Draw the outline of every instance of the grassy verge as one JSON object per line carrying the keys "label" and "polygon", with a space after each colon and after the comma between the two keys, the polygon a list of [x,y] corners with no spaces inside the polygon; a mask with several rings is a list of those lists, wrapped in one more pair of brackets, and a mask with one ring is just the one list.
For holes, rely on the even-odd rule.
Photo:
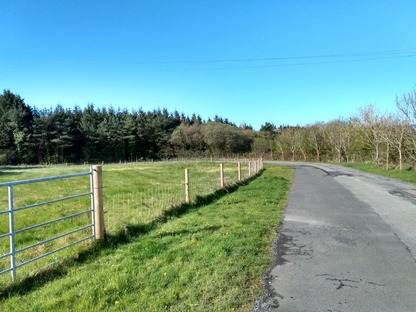
{"label": "grassy verge", "polygon": [[416,183],[416,171],[412,170],[404,170],[390,169],[388,170],[384,167],[373,164],[344,163],[343,166],[353,168],[375,174],[390,178],[393,178],[412,183]]}
{"label": "grassy verge", "polygon": [[85,311],[113,310],[118,311],[250,311],[256,298],[262,291],[262,280],[272,260],[271,244],[285,204],[293,173],[289,168],[269,167],[258,178],[207,197],[199,198],[199,203],[193,206],[182,206],[178,209],[166,212],[163,218],[142,227],[129,227],[123,234],[111,236],[107,245],[80,254],[62,265],[6,288],[0,289],[0,311],[60,311],[64,310]]}

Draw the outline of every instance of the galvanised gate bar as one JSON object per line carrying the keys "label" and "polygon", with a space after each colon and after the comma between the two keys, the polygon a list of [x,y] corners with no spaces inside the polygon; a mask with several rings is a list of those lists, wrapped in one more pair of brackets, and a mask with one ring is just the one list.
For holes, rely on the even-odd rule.
{"label": "galvanised gate bar", "polygon": [[[0,187],[8,187],[8,209],[0,211],[0,215],[8,214],[9,218],[9,232],[0,235],[0,239],[9,237],[10,243],[10,252],[0,255],[0,259],[10,257],[10,267],[0,272],[0,275],[10,272],[13,281],[16,277],[16,271],[18,268],[45,257],[69,247],[89,239],[97,238],[96,231],[96,219],[94,209],[97,198],[94,198],[94,194],[98,188],[93,186],[98,175],[94,174],[94,171],[99,173],[99,179],[98,183],[101,184],[101,170],[101,166],[95,166],[90,168],[90,172],[84,172],[73,174],[19,181],[0,183]],[[85,193],[77,194],[61,198],[43,202],[19,207],[14,207],[13,187],[17,185],[36,183],[55,180],[68,179],[82,176],[89,176],[90,182],[90,191]],[[86,196],[90,196],[90,205],[89,209],[81,211],[59,218],[17,230],[15,230],[15,212],[23,210],[77,198]],[[50,224],[73,218],[87,213],[91,213],[91,223],[81,227],[38,242],[19,249],[15,249],[15,235],[21,233]],[[85,230],[91,228],[92,234],[81,238],[71,243],[21,263],[16,263],[16,255],[27,250],[58,239]]]}

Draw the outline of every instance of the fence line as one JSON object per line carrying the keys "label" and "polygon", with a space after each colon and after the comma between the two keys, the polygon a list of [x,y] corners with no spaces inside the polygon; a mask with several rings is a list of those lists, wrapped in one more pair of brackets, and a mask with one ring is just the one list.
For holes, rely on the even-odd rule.
{"label": "fence line", "polygon": [[145,224],[160,217],[165,211],[172,207],[187,203],[191,203],[198,197],[206,196],[224,187],[230,186],[246,180],[255,175],[263,169],[263,164],[261,159],[253,161],[221,162],[213,162],[214,166],[212,166],[207,170],[203,170],[199,171],[188,168],[184,168],[184,174],[176,181],[167,181],[160,185],[149,185],[146,189],[123,193],[118,193],[112,196],[104,194],[104,216],[106,227],[108,233],[114,234],[121,230],[125,230],[127,225],[134,225]]}
{"label": "fence line", "polygon": [[[259,172],[263,167],[262,159],[253,161],[213,162],[199,170],[191,167],[185,169],[185,175],[174,175],[183,177],[176,180],[166,179],[160,182],[153,182],[142,187],[136,187],[132,192],[120,189],[113,194],[107,194],[102,192],[103,187],[102,183],[101,166],[91,167],[89,172],[85,172],[53,177],[4,183],[0,183],[0,187],[8,187],[9,195],[9,209],[0,211],[0,215],[9,215],[9,233],[0,233],[0,241],[9,237],[10,241],[9,246],[11,251],[5,252],[0,248],[0,276],[10,271],[13,281],[16,277],[16,269],[67,248],[94,238],[103,239],[105,233],[115,234],[131,225],[144,225],[157,219],[167,210],[185,203],[192,203],[199,197],[207,196],[222,188],[247,180]],[[26,204],[14,208],[14,201],[13,186],[65,179],[77,178],[84,176],[90,176],[89,191],[33,204]],[[89,205],[89,208],[71,212],[66,211],[65,215],[37,223],[16,228],[15,212],[30,211],[40,206],[51,205],[70,200],[80,200],[80,205]],[[47,238],[31,238],[26,246],[16,248],[16,235],[22,235],[27,232],[62,222],[69,219],[74,219],[75,229],[71,228],[55,233]],[[54,241],[65,239],[64,245],[54,246]],[[81,202],[81,199],[90,195],[90,203]],[[5,267],[5,258],[10,258],[10,268]],[[17,260],[17,254],[24,254],[21,259]],[[88,221],[86,225],[84,215],[89,215]],[[50,213],[50,210],[45,210],[45,215]],[[27,253],[35,248],[35,252]]]}

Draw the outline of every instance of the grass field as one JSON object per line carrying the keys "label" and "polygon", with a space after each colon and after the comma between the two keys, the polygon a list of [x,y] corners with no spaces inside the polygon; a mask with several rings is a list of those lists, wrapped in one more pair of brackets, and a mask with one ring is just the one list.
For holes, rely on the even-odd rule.
{"label": "grass field", "polygon": [[[161,162],[159,163],[143,163],[108,165],[103,166],[104,204],[106,231],[111,234],[116,234],[130,225],[143,226],[157,219],[170,207],[180,205],[184,200],[184,168],[190,168],[191,192],[191,198],[194,202],[198,196],[203,196],[212,193],[219,188],[219,163],[209,162]],[[14,186],[14,206],[18,207],[55,199],[71,195],[88,192],[90,188],[88,176],[24,185]],[[88,209],[90,204],[90,197],[85,197],[21,211],[15,212],[15,230],[45,222]],[[86,213],[75,218],[44,226],[15,235],[16,250],[38,242],[70,231],[92,223],[90,213]],[[47,166],[49,167],[0,168],[0,182],[23,180],[74,173],[85,172],[89,170],[89,166]],[[84,237],[91,236],[91,228],[81,231],[21,252],[17,257],[17,263],[21,263]],[[59,261],[66,256],[77,252],[89,245],[90,240],[69,250],[60,252],[18,269],[18,277],[24,277],[36,270],[52,262]],[[237,182],[237,163],[225,163],[224,167],[226,184],[232,184]],[[8,214],[2,214],[0,218],[0,235],[8,233]],[[3,187],[0,191],[0,211],[7,209],[7,188]],[[8,237],[2,237],[0,241],[0,254],[6,254],[10,249]],[[9,258],[2,258],[0,262],[0,271],[9,267]],[[242,166],[242,178],[248,178],[248,166],[245,162]],[[2,274],[0,278],[0,286],[10,279],[9,274]]]}
{"label": "grass field", "polygon": [[372,173],[391,178],[393,178],[412,183],[416,183],[416,170],[405,170],[391,169],[387,170],[385,167],[372,164],[345,163],[341,165],[348,167],[353,168]]}
{"label": "grass field", "polygon": [[112,235],[105,245],[92,247],[57,265],[7,287],[0,288],[0,311],[20,311],[99,311],[104,310],[127,311],[250,311],[255,302],[255,298],[262,293],[262,281],[272,260],[271,243],[274,237],[293,177],[293,171],[287,168],[270,167],[257,178],[199,199],[194,205],[184,205],[166,212],[163,218],[139,225],[128,225],[125,232]]}

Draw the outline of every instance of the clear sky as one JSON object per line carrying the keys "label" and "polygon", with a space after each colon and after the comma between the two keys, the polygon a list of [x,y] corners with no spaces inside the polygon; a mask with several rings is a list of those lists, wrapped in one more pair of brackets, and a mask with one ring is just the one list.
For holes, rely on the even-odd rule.
{"label": "clear sky", "polygon": [[177,110],[188,115],[198,113],[204,120],[217,114],[238,124],[245,122],[257,129],[264,123],[300,125],[342,117],[348,117],[357,112],[359,107],[374,104],[382,109],[394,108],[395,96],[416,88],[416,1],[412,0],[302,0],[252,0],[180,0],[103,0],[99,1],[69,0],[0,0],[2,15],[0,22],[0,87],[21,95],[27,104],[41,108],[52,108],[58,104],[71,109],[76,105],[82,108],[91,102],[97,107],[107,107],[152,110],[156,108],[167,108],[170,112]]}

